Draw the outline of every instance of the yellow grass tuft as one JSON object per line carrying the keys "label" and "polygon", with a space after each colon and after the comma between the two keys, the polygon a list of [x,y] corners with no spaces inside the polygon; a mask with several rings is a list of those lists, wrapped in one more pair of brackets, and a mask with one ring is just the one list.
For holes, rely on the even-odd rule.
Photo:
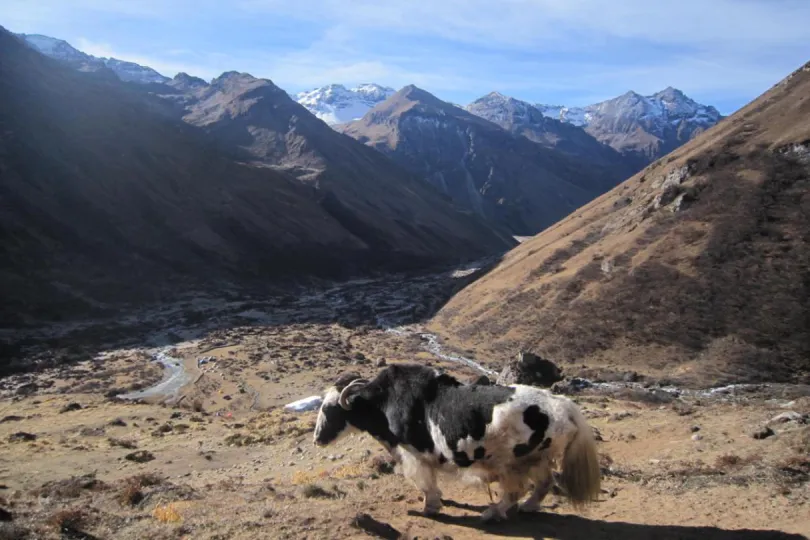
{"label": "yellow grass tuft", "polygon": [[329,477],[334,478],[343,479],[365,477],[369,476],[370,472],[368,466],[364,464],[351,463],[337,468],[329,473]]}
{"label": "yellow grass tuft", "polygon": [[174,503],[170,503],[162,506],[156,506],[153,512],[153,516],[162,523],[177,523],[182,521],[182,516]]}
{"label": "yellow grass tuft", "polygon": [[312,483],[318,479],[327,477],[330,474],[325,470],[317,471],[295,471],[290,482],[294,485],[303,485]]}

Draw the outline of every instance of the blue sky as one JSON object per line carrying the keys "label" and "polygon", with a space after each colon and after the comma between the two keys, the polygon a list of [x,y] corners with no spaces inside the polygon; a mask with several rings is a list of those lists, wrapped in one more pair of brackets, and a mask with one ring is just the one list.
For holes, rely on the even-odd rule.
{"label": "blue sky", "polygon": [[613,97],[631,89],[646,95],[671,85],[728,115],[810,59],[810,0],[476,0],[81,0],[0,0],[0,24],[15,32],[40,33],[65,39],[81,50],[99,56],[113,56],[151,66],[169,77],[181,70],[208,79],[232,69],[271,79],[290,93],[332,83],[376,82],[397,88],[413,83],[449,101],[464,104],[493,90],[528,101],[553,104],[582,105]]}

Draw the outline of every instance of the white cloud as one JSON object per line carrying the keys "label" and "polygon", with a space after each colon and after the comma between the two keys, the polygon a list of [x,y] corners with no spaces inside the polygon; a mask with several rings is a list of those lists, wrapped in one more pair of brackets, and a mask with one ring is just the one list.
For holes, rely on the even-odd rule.
{"label": "white cloud", "polygon": [[691,45],[723,43],[749,47],[767,44],[806,43],[810,34],[810,2],[802,0],[682,0],[676,4],[661,0],[443,0],[391,0],[384,2],[377,0],[311,0],[307,2],[290,2],[282,0],[242,0],[236,7],[252,12],[281,14],[356,28],[373,28],[422,35],[433,35],[464,42],[518,46],[545,45],[576,46],[571,42],[609,37],[642,39],[655,43]]}

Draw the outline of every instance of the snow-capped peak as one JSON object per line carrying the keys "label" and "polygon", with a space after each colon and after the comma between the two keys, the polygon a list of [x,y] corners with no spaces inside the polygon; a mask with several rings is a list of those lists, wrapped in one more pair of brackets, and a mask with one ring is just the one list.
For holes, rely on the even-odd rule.
{"label": "snow-capped peak", "polygon": [[102,58],[93,56],[80,51],[63,40],[47,36],[35,34],[16,34],[21,38],[32,48],[47,56],[83,71],[96,71],[105,67],[109,68],[123,81],[146,84],[151,83],[164,83],[170,80],[151,68],[127,61],[114,58]]}
{"label": "snow-capped peak", "polygon": [[670,86],[661,91],[649,96],[643,96],[633,91],[629,91],[615,98],[583,107],[568,107],[537,104],[536,107],[542,111],[544,115],[579,126],[585,127],[598,120],[607,117],[622,117],[642,120],[647,123],[674,124],[685,121],[708,125],[716,124],[723,116],[713,107],[700,104],[688,97],[681,91]]}
{"label": "snow-capped peak", "polygon": [[499,124],[506,123],[512,123],[516,121],[528,121],[533,116],[542,121],[542,116],[533,105],[527,102],[516,99],[502,94],[498,92],[492,92],[467,105],[465,109],[469,112],[475,115]]}
{"label": "snow-capped peak", "polygon": [[366,112],[395,93],[394,89],[371,83],[365,83],[349,89],[340,84],[332,84],[308,91],[298,93],[295,97],[296,101],[318,117],[331,125],[352,121],[363,117]]}

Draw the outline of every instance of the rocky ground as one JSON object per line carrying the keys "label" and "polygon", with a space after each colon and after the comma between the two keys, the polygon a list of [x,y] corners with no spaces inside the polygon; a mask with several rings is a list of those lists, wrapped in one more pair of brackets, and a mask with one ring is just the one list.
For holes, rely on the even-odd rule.
{"label": "rocky ground", "polygon": [[[354,282],[342,286],[291,292],[288,298],[201,300],[128,319],[30,331],[20,338],[19,357],[38,362],[39,369],[0,379],[0,538],[419,538],[698,539],[798,539],[810,535],[810,390],[796,385],[735,387],[713,392],[680,391],[634,374],[619,382],[569,388],[598,432],[604,477],[601,501],[580,513],[555,495],[547,499],[542,513],[519,515],[510,523],[483,527],[476,518],[490,501],[486,489],[443,479],[446,507],[436,518],[421,517],[419,493],[391,466],[374,440],[358,434],[322,450],[311,443],[315,412],[296,413],[284,409],[283,404],[321,392],[339,373],[351,369],[371,376],[385,363],[412,361],[434,364],[467,379],[481,373],[460,359],[475,359],[475,351],[444,352],[437,337],[423,334],[419,321],[429,316],[455,288],[475,275],[474,269],[441,275]],[[164,375],[153,359],[159,352],[180,360],[189,383],[167,396],[127,401],[117,397],[158,383]],[[89,348],[90,336],[105,335],[106,345]],[[489,358],[483,368],[500,367]]]}

